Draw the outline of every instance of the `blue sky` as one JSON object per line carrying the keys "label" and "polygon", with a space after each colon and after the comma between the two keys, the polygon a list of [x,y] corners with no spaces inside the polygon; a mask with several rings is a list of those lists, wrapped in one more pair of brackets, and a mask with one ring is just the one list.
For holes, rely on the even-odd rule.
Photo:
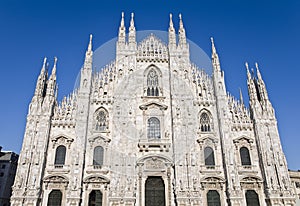
{"label": "blue sky", "polygon": [[121,12],[125,11],[125,21],[128,28],[131,11],[135,13],[135,22],[137,31],[148,30],[157,30],[168,31],[169,12],[173,13],[175,28],[178,29],[178,14],[182,13],[188,39],[194,42],[210,55],[210,36],[214,37],[221,61],[221,66],[225,73],[228,91],[238,98],[239,88],[243,89],[244,99],[248,98],[244,62],[248,61],[250,66],[254,68],[254,63],[258,62],[277,116],[282,143],[290,169],[300,169],[300,162],[298,158],[300,142],[300,137],[298,132],[300,111],[299,77],[300,73],[299,63],[300,33],[300,5],[295,1],[212,1],[169,0],[161,1],[156,0],[84,1],[29,1],[3,0],[0,4],[0,87],[1,92],[0,113],[0,143],[4,150],[20,151],[25,127],[28,106],[33,94],[37,77],[39,73],[44,56],[48,57],[51,68],[54,56],[58,57],[58,69],[59,99],[73,90],[75,80],[82,64],[90,32],[94,37],[94,49],[116,36],[119,25]]}

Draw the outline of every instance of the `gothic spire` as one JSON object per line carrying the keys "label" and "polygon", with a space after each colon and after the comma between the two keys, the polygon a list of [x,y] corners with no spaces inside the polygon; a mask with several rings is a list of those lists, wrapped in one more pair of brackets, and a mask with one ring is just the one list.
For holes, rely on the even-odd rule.
{"label": "gothic spire", "polygon": [[57,57],[54,57],[54,66],[53,67],[51,76],[55,76],[56,74],[56,67],[57,61]]}
{"label": "gothic spire", "polygon": [[134,24],[134,13],[131,13],[131,18],[129,30],[129,35],[128,39],[130,46],[132,45],[136,45],[136,30]]}
{"label": "gothic spire", "polygon": [[47,68],[48,70],[47,66],[48,66],[47,62],[47,58],[45,57],[43,61],[43,65],[41,70],[40,73],[39,77],[38,77],[36,85],[35,94],[34,96],[41,97],[43,96],[46,85],[47,75]]}
{"label": "gothic spire", "polygon": [[124,22],[124,12],[122,12],[121,17],[121,21],[119,29],[118,42],[121,43],[125,44],[126,32],[126,30]]}
{"label": "gothic spire", "polygon": [[258,86],[261,98],[262,99],[266,101],[268,101],[269,97],[268,99],[268,95],[265,84],[262,78],[259,68],[257,61],[255,64],[256,68],[257,75],[258,81]]}
{"label": "gothic spire", "polygon": [[49,77],[47,85],[47,90],[46,95],[48,95],[55,96],[56,88],[56,71],[57,61],[57,57],[54,57],[54,64],[52,70],[51,76]]}
{"label": "gothic spire", "polygon": [[92,58],[93,54],[92,47],[92,34],[90,34],[89,42],[85,57],[84,66],[83,68],[86,69],[92,69]]}
{"label": "gothic spire", "polygon": [[88,53],[92,52],[92,34],[90,34],[89,44],[88,47],[87,52],[90,52]]}
{"label": "gothic spire", "polygon": [[218,71],[219,72],[221,71],[220,67],[220,63],[219,59],[215,46],[213,37],[211,37],[212,54],[212,62],[214,71]]}
{"label": "gothic spire", "polygon": [[250,100],[250,104],[258,101],[257,91],[256,88],[255,83],[249,70],[249,66],[247,62],[246,61],[245,65],[247,72],[247,76],[248,92]]}
{"label": "gothic spire", "polygon": [[179,20],[180,18],[179,27],[179,45],[183,46],[184,45],[186,44],[186,35],[185,30],[183,24],[182,16],[183,15],[179,14]]}
{"label": "gothic spire", "polygon": [[43,64],[40,74],[45,74],[46,70],[47,63],[47,59],[48,58],[44,57]]}
{"label": "gothic spire", "polygon": [[247,71],[247,77],[248,83],[252,78],[251,77],[251,73],[250,73],[248,64],[249,63],[245,62],[245,66]]}
{"label": "gothic spire", "polygon": [[169,29],[169,46],[170,48],[174,48],[176,45],[176,36],[174,27],[172,19],[172,15],[170,12],[170,16]]}

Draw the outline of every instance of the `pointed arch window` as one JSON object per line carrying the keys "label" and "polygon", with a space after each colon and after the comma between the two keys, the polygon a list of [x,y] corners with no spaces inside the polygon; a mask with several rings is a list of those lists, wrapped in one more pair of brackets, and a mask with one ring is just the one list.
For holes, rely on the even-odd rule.
{"label": "pointed arch window", "polygon": [[157,72],[153,69],[152,69],[148,72],[147,79],[147,96],[159,96],[159,84]]}
{"label": "pointed arch window", "polygon": [[210,147],[205,147],[204,151],[205,163],[206,166],[214,166],[215,164],[214,154],[214,150]]}
{"label": "pointed arch window", "polygon": [[65,164],[66,148],[65,146],[61,145],[56,148],[55,160],[54,164],[57,165],[63,165]]}
{"label": "pointed arch window", "polygon": [[61,206],[62,204],[62,192],[59,190],[52,190],[49,195],[48,197],[48,201],[47,206]]}
{"label": "pointed arch window", "polygon": [[93,165],[96,166],[102,166],[103,164],[104,150],[102,146],[98,146],[94,148],[93,161]]}
{"label": "pointed arch window", "polygon": [[218,192],[215,190],[209,190],[207,194],[207,205],[210,206],[221,206],[220,196]]}
{"label": "pointed arch window", "polygon": [[258,195],[254,190],[247,190],[245,196],[246,196],[246,200],[247,206],[260,206]]}
{"label": "pointed arch window", "polygon": [[155,117],[152,117],[148,119],[148,124],[147,129],[148,135],[147,133],[148,139],[160,139],[161,136],[160,131],[160,123],[159,119]]}
{"label": "pointed arch window", "polygon": [[244,165],[251,165],[250,153],[249,152],[248,148],[244,147],[242,147],[240,148],[240,152],[241,164]]}
{"label": "pointed arch window", "polygon": [[102,131],[107,131],[109,123],[108,125],[108,121],[109,119],[108,116],[108,112],[103,108],[101,108],[97,110],[95,116],[95,130],[97,131],[104,132]]}
{"label": "pointed arch window", "polygon": [[200,126],[201,132],[210,132],[211,130],[211,121],[209,115],[205,112],[203,112],[200,117]]}

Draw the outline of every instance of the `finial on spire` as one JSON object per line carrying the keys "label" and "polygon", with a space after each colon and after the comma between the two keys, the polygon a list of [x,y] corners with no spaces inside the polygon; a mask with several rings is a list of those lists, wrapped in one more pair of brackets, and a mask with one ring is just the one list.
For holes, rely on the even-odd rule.
{"label": "finial on spire", "polygon": [[245,62],[245,68],[246,66],[248,80],[250,80],[251,79],[251,75],[249,70],[249,66],[247,62]]}
{"label": "finial on spire", "polygon": [[134,27],[134,13],[131,13],[131,16],[130,27]]}
{"label": "finial on spire", "polygon": [[170,13],[170,18],[169,27],[172,28],[174,27],[172,19],[172,13]]}
{"label": "finial on spire", "polygon": [[56,73],[57,57],[54,57],[54,63],[52,71],[52,75],[55,75]]}
{"label": "finial on spire", "polygon": [[91,52],[92,50],[92,37],[93,37],[91,33],[90,36],[88,48],[88,52]]}
{"label": "finial on spire", "polygon": [[241,88],[239,88],[240,98],[241,105],[242,104],[244,104],[242,92]]}
{"label": "finial on spire", "polygon": [[44,57],[43,64],[41,71],[41,73],[44,73],[47,67],[47,57]]}
{"label": "finial on spire", "polygon": [[245,66],[248,71],[249,71],[249,67],[248,62],[245,62]]}
{"label": "finial on spire", "polygon": [[179,16],[180,22],[180,29],[183,29],[183,25],[182,16],[180,12]]}
{"label": "finial on spire", "polygon": [[120,27],[124,27],[124,12],[122,12],[121,15],[121,23]]}
{"label": "finial on spire", "polygon": [[259,67],[257,62],[255,62],[255,66],[257,71],[256,70],[258,79],[262,80],[262,77],[260,72]]}
{"label": "finial on spire", "polygon": [[211,37],[212,51],[213,54],[216,53],[216,50],[213,37]]}

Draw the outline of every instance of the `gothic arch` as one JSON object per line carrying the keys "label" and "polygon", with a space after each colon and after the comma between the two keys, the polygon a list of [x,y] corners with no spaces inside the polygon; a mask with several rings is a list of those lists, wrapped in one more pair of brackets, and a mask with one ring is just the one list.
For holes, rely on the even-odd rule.
{"label": "gothic arch", "polygon": [[109,113],[107,109],[103,107],[100,107],[95,111],[94,116],[94,131],[99,132],[108,132],[109,126]]}
{"label": "gothic arch", "polygon": [[212,115],[210,111],[206,109],[202,109],[199,113],[199,128],[200,132],[212,132],[213,130],[213,119]]}
{"label": "gothic arch", "polygon": [[162,80],[162,73],[160,69],[156,66],[153,64],[151,64],[145,69],[144,74],[144,95],[146,96],[153,97],[157,96],[155,97],[163,96],[163,92],[162,87],[163,89]]}

